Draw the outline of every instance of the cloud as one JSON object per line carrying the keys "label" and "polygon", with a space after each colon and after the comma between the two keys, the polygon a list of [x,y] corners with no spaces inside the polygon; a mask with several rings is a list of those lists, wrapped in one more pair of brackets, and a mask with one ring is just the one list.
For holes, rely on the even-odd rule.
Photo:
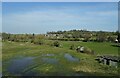
{"label": "cloud", "polygon": [[116,16],[118,13],[118,11],[96,11],[92,12],[87,12],[86,14],[92,15],[103,16]]}

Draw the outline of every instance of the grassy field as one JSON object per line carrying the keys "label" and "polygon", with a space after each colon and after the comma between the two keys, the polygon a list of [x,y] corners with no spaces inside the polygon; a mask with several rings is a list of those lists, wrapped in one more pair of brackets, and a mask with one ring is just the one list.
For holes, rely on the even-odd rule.
{"label": "grassy field", "polygon": [[107,54],[114,55],[118,55],[118,47],[114,46],[118,44],[115,43],[103,42],[102,43],[98,42],[80,42],[72,41],[64,42],[66,41],[62,42],[61,41],[61,45],[63,45],[63,47],[68,48],[69,48],[71,44],[75,45],[76,47],[81,45],[82,46],[88,47],[89,48],[95,51],[96,54],[101,54],[102,55]]}
{"label": "grassy field", "polygon": [[[74,45],[76,49],[78,46],[82,46],[90,48],[92,50],[94,50],[96,55],[98,54],[103,55],[118,55],[118,49],[119,47],[115,45],[119,45],[117,43],[103,42],[88,42],[74,41],[60,41],[61,48],[67,49],[68,50],[72,44],[73,45]],[[50,45],[50,43],[54,42],[51,40],[46,40],[45,43],[49,45]]]}
{"label": "grassy field", "polygon": [[0,78],[2,75],[2,43],[0,39]]}
{"label": "grassy field", "polygon": [[[118,51],[118,47],[112,46],[116,44],[114,43],[110,43],[104,42],[106,43],[88,42],[83,42],[65,41],[60,41],[61,46],[60,47],[56,47],[48,45],[52,43],[52,41],[45,41],[45,44],[43,45],[37,45],[29,43],[14,42],[10,42],[6,41],[7,42],[3,42],[2,51],[3,70],[3,75],[42,75],[44,76],[49,75],[47,76],[55,75],[59,76],[60,75],[64,75],[68,76],[73,75],[77,76],[96,75],[118,75],[118,68],[112,67],[106,65],[100,64],[96,61],[95,60],[95,55],[90,55],[81,53],[77,53],[75,50],[71,50],[69,49],[70,45],[74,44],[76,47],[80,45],[88,47],[96,52],[96,54],[106,54],[117,55]],[[14,73],[14,72],[15,71],[19,72],[17,70],[12,70],[9,71],[10,67],[12,67],[12,63],[13,63],[17,62],[12,60],[14,60],[24,58],[28,58],[26,57],[33,58],[35,59],[32,59],[33,63],[24,68],[23,69],[19,74]],[[77,59],[79,59],[79,61],[76,61],[73,57]],[[68,58],[72,58],[72,60],[70,59]],[[13,72],[13,73],[9,72],[11,71]],[[65,57],[66,55],[67,57],[67,58]]]}

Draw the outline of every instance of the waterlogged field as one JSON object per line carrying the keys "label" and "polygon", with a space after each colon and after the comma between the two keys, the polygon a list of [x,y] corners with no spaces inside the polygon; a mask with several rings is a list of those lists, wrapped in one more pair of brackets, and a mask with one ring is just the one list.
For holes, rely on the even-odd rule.
{"label": "waterlogged field", "polygon": [[49,44],[53,41],[44,41],[47,42],[43,45],[37,45],[29,43],[13,42],[9,42],[7,41],[2,43],[2,61],[3,65],[2,69],[3,73],[3,76],[35,76],[33,75],[38,76],[80,76],[99,75],[112,75],[117,76],[118,74],[118,68],[112,67],[106,65],[100,64],[96,61],[95,60],[96,56],[94,55],[82,54],[84,53],[78,53],[74,50],[70,50],[69,48],[72,44],[76,46],[76,47],[80,45],[88,47],[94,50],[96,55],[99,54],[106,54],[117,55],[118,53],[118,47],[114,46],[116,44],[114,43],[110,43],[104,42],[106,43],[88,42],[83,42],[65,41],[60,41],[61,46],[60,47],[56,47],[48,45]]}

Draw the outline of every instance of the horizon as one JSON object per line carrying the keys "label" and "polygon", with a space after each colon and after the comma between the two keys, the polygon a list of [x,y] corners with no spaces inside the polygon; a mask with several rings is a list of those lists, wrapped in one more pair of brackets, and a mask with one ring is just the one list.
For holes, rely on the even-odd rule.
{"label": "horizon", "polygon": [[90,31],[105,31],[114,32],[118,30],[118,6],[117,2],[41,2],[18,2],[20,3],[14,2],[3,2],[2,5],[2,16],[3,20],[2,24],[3,24],[2,32],[15,33],[35,33],[46,34],[47,32],[54,31],[64,31],[76,29],[76,30],[81,29],[86,29]]}
{"label": "horizon", "polygon": [[99,30],[97,31],[84,29],[72,29],[70,30],[63,30],[53,31],[49,31],[45,33],[33,33],[35,32],[29,33],[14,33],[4,32],[0,32],[1,33],[14,34],[42,34],[40,35],[45,34],[47,34],[49,32],[54,32],[63,31],[61,32],[67,31],[78,30],[76,31],[81,30],[83,30],[91,32],[100,32],[100,31],[104,32],[108,32],[109,33],[114,32],[114,33],[118,31],[119,30],[115,31],[105,31]]}

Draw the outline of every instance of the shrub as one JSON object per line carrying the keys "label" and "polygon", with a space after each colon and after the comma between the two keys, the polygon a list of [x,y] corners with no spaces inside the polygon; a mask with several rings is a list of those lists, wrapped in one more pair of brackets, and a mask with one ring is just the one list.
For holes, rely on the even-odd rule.
{"label": "shrub", "polygon": [[71,50],[74,50],[75,48],[74,44],[73,46],[72,44],[70,47]]}
{"label": "shrub", "polygon": [[33,39],[29,39],[28,42],[33,43],[35,41]]}
{"label": "shrub", "polygon": [[61,44],[57,41],[56,40],[53,44],[54,46],[59,47],[60,45]]}
{"label": "shrub", "polygon": [[87,47],[84,48],[84,53],[90,54],[94,54],[94,51]]}
{"label": "shrub", "polygon": [[95,54],[95,52],[89,48],[88,47],[78,46],[79,47],[75,50],[78,52],[90,54]]}
{"label": "shrub", "polygon": [[74,38],[74,41],[79,41],[79,39],[78,38]]}
{"label": "shrub", "polygon": [[53,46],[53,41],[45,41],[44,45],[45,44],[46,45]]}
{"label": "shrub", "polygon": [[42,45],[43,43],[44,42],[40,39],[36,39],[32,42],[35,44]]}

